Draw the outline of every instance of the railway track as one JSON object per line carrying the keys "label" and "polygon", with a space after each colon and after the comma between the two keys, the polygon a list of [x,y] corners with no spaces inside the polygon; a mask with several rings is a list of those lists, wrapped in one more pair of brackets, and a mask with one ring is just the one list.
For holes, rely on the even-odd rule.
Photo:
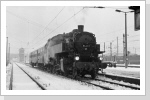
{"label": "railway track", "polygon": [[110,87],[97,84],[90,82],[81,80],[77,80],[79,81],[89,85],[91,85],[101,88],[105,90],[115,90],[111,88]]}
{"label": "railway track", "polygon": [[124,84],[119,83],[110,81],[99,79],[95,79],[96,81],[100,81],[109,83],[121,86],[128,88],[135,89],[136,90],[140,90],[140,88],[138,87],[133,86]]}
{"label": "railway track", "polygon": [[99,79],[95,79],[93,80],[87,77],[83,77],[85,78],[81,78],[79,81],[87,83],[91,85],[92,85],[103,88],[105,90],[115,90],[121,88],[125,89],[123,90],[129,90],[127,89],[132,90],[140,90],[140,88],[138,87],[133,86],[119,83],[105,80]]}
{"label": "railway track", "polygon": [[[126,82],[137,85],[141,86],[140,85],[140,79],[139,78],[129,77],[125,76],[127,77],[123,76],[115,75],[103,73],[98,73],[99,76],[103,76],[111,79],[114,80]],[[28,64],[28,66],[29,66],[29,65]]]}
{"label": "railway track", "polygon": [[[29,76],[30,79],[35,82],[38,86],[39,88],[40,86],[41,90],[46,90],[46,88],[44,87],[38,82],[30,75],[24,70],[16,63],[15,64],[28,76]],[[13,68],[12,66],[11,72],[10,83],[9,90],[13,90]]]}
{"label": "railway track", "polygon": [[[103,89],[106,90],[115,90],[115,88],[114,89],[112,85],[115,85],[115,87],[122,87],[129,89],[136,90],[140,90],[140,88],[138,87],[133,86],[119,83],[119,82],[114,82],[106,80],[101,79],[99,78],[98,80],[98,78],[94,80],[93,80],[90,78],[81,78],[73,79],[71,78],[73,77],[69,76],[68,77],[56,74],[56,75],[60,77],[72,79],[73,80],[83,82],[81,83],[85,84],[98,87]],[[125,80],[123,79],[122,79],[118,76],[119,77],[104,74],[102,74],[106,77],[108,77],[112,79],[112,76],[114,80],[115,79],[118,81],[118,78],[120,80]],[[111,84],[109,85],[101,85],[100,82],[103,82],[105,84]],[[47,71],[41,70],[48,73],[50,72]]]}
{"label": "railway track", "polygon": [[126,82],[133,84],[139,85],[140,87],[140,79],[136,78],[128,77],[123,76],[113,75],[102,73],[104,74],[100,73],[99,74],[100,76],[104,76],[112,79],[113,80],[121,81]]}
{"label": "railway track", "polygon": [[[66,76],[58,74],[53,74],[55,75],[62,78],[70,79],[76,81],[78,81],[86,85],[91,86],[89,85],[93,86],[98,87],[104,90],[115,90],[111,88],[110,87],[104,86],[97,84],[92,83],[87,81],[85,81],[79,78],[75,79],[72,78],[72,76]],[[42,70],[38,68],[35,69],[48,73],[51,73],[48,71]]]}

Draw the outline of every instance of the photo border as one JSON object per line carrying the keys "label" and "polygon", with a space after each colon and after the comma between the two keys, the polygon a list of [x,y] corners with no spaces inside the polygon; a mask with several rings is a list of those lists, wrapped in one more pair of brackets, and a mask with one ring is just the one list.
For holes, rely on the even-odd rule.
{"label": "photo border", "polygon": [[[13,91],[6,90],[6,79],[7,78],[2,78],[4,76],[6,77],[6,67],[1,67],[1,91],[1,95],[145,95],[145,6],[145,1],[2,1],[1,4],[1,33],[6,33],[6,6],[99,6],[100,3],[103,6],[140,6],[140,28],[140,32],[142,35],[140,34],[140,66],[144,66],[144,67],[140,68],[140,90],[117,90],[113,91],[107,90],[108,91],[102,90],[103,91],[97,90],[49,90],[45,91],[29,90],[23,91],[25,90],[11,90]],[[6,48],[2,48],[4,49],[1,49],[1,57],[3,57],[3,59],[1,59],[1,66],[6,66]],[[6,47],[6,34],[1,34],[1,48],[4,47]],[[49,3],[46,2],[51,2]]]}

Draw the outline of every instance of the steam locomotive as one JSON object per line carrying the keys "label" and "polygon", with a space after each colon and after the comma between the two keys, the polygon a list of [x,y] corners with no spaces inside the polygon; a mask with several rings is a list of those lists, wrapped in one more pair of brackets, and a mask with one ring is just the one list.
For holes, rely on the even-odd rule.
{"label": "steam locomotive", "polygon": [[73,78],[76,78],[78,76],[83,76],[87,74],[90,75],[93,79],[96,77],[99,70],[99,69],[103,69],[107,67],[107,65],[102,63],[98,55],[104,53],[103,51],[100,51],[100,44],[97,44],[96,42],[96,38],[94,34],[89,32],[83,31],[84,27],[83,25],[78,25],[78,29],[74,29],[72,32],[61,34],[59,34],[49,39],[46,44],[42,47],[30,53],[30,64],[33,66],[38,66],[44,69],[48,70],[52,73],[62,73],[65,75],[72,75]]}

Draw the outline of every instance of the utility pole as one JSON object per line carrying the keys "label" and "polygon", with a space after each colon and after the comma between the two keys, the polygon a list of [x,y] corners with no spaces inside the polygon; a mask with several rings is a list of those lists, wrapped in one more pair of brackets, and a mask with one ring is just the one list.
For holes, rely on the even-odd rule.
{"label": "utility pole", "polygon": [[105,41],[104,43],[104,53],[105,51]]}
{"label": "utility pole", "polygon": [[[104,43],[104,53],[105,51],[105,41]],[[102,59],[103,57],[103,52],[102,54]]]}
{"label": "utility pole", "polygon": [[116,56],[114,54],[114,60],[112,61],[116,61]]}
{"label": "utility pole", "polygon": [[123,62],[125,62],[125,35],[123,33]]}
{"label": "utility pole", "polygon": [[110,42],[110,60],[112,60],[112,42]]}
{"label": "utility pole", "polygon": [[126,19],[127,14],[126,13],[128,12],[125,12],[125,68],[129,67],[128,66],[128,57],[127,44],[127,17]]}
{"label": "utility pole", "polygon": [[8,64],[8,37],[6,37],[7,42],[6,43],[6,67]]}
{"label": "utility pole", "polygon": [[9,46],[8,57],[8,63],[10,63],[10,44],[9,42]]}
{"label": "utility pole", "polygon": [[121,12],[125,14],[125,68],[129,67],[128,66],[128,57],[127,44],[127,17],[126,19],[127,13],[135,12],[133,11],[131,11],[125,12],[117,9],[116,11],[119,12]]}
{"label": "utility pole", "polygon": [[117,38],[117,55],[116,60],[117,62],[118,54],[118,36]]}

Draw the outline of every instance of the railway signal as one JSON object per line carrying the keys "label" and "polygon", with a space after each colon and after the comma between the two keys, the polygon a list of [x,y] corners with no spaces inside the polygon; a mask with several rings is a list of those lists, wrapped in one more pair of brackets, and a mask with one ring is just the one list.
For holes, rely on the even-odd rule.
{"label": "railway signal", "polygon": [[130,6],[129,9],[134,10],[134,27],[135,31],[141,30],[140,29],[140,6]]}

